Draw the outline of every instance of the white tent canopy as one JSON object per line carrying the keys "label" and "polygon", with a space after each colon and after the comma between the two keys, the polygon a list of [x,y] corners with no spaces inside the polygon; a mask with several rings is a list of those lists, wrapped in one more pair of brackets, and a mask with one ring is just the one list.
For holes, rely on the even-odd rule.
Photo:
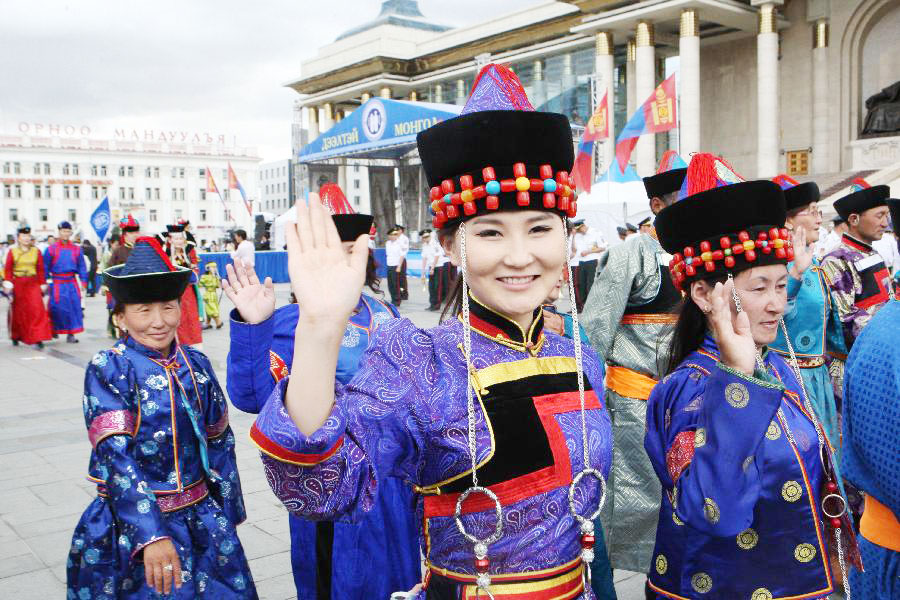
{"label": "white tent canopy", "polygon": [[578,218],[584,218],[589,226],[601,233],[607,242],[614,243],[618,241],[617,227],[624,226],[626,222],[636,225],[646,217],[652,215],[643,182],[638,180],[625,182],[594,182],[591,187],[591,191],[578,195]]}

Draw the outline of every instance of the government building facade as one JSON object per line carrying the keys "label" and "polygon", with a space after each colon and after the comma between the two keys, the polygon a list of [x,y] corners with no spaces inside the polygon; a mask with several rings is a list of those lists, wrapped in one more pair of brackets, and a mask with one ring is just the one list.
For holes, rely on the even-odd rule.
{"label": "government building facade", "polygon": [[[229,190],[227,169],[230,164],[250,200],[258,199],[258,157],[254,149],[238,147],[225,136],[191,132],[146,130],[118,130],[108,138],[96,135],[87,127],[22,122],[18,124],[18,134],[0,135],[0,230],[4,239],[22,225],[30,225],[34,235],[41,239],[56,232],[57,223],[64,220],[71,222],[75,231],[96,240],[88,220],[104,196],[108,197],[114,223],[129,213],[139,220],[144,232],[155,234],[181,219],[189,220],[198,242],[219,240],[237,226],[252,232],[252,219],[237,189]],[[207,189],[207,168],[211,173],[220,195]]]}
{"label": "government building facade", "polygon": [[[819,181],[825,198],[843,188],[858,174],[875,178],[871,183],[890,183],[900,176],[900,130],[864,131],[871,112],[865,102],[900,79],[900,0],[679,0],[534,2],[515,12],[465,27],[448,28],[422,14],[415,0],[387,0],[376,18],[345,32],[300,65],[300,75],[287,84],[296,91],[294,155],[374,97],[435,105],[463,105],[479,67],[491,61],[507,64],[517,73],[536,109],[566,113],[577,136],[599,98],[607,93],[613,124],[611,139],[598,146],[598,166],[609,165],[615,138],[627,119],[669,74],[676,73],[679,128],[670,134],[643,135],[631,158],[639,176],[651,174],[664,150],[675,149],[685,157],[699,150],[721,154],[746,178],[771,177],[781,173]],[[345,183],[347,167],[391,167],[386,161],[350,154],[297,169],[298,189],[315,186],[330,174]],[[401,178],[396,206],[404,202],[403,167],[418,165],[414,148],[395,162]],[[371,182],[374,208],[377,185]],[[891,102],[889,89],[880,102]]]}

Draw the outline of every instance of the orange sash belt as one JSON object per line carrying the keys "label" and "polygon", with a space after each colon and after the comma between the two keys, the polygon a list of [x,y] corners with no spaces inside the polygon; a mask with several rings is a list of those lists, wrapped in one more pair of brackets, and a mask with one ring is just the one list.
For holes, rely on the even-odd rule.
{"label": "orange sash belt", "polygon": [[636,372],[628,368],[608,365],[606,368],[606,386],[611,390],[624,397],[647,400],[658,380]]}
{"label": "orange sash belt", "polygon": [[[578,559],[554,569],[549,569],[545,572],[499,575],[492,576],[490,590],[496,600],[574,600],[581,597],[584,591],[583,576],[584,564]],[[483,600],[487,597],[468,581],[475,579],[471,576],[460,577],[443,575],[449,579],[463,583],[461,596],[462,600]],[[426,575],[427,582],[433,574],[441,574],[442,569],[432,567]],[[549,571],[557,574],[548,575]]]}
{"label": "orange sash belt", "polygon": [[893,551],[900,552],[900,523],[891,509],[881,503],[871,495],[866,495],[864,511],[860,523],[860,533],[867,540],[874,544]]}

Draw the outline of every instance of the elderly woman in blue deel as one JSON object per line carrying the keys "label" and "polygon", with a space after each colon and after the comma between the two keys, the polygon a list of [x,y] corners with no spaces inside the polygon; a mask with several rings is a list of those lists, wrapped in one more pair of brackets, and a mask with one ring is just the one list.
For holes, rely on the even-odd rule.
{"label": "elderly woman in blue deel", "polygon": [[68,598],[81,600],[170,598],[181,599],[207,598],[254,599],[258,597],[235,526],[246,519],[226,401],[207,356],[196,350],[179,344],[175,338],[181,312],[179,300],[192,272],[173,265],[154,238],[139,238],[126,263],[109,268],[103,278],[117,302],[114,316],[123,335],[112,348],[97,353],[86,368],[83,407],[91,448],[88,479],[97,484],[97,497],[85,510],[74,532],[67,568]]}

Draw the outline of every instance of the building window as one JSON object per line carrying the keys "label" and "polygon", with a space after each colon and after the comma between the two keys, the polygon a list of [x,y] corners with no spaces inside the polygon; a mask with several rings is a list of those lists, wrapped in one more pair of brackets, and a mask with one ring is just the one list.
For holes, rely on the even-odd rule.
{"label": "building window", "polygon": [[4,165],[2,170],[3,174],[10,174],[11,167],[11,163],[7,162],[6,162],[2,164]]}
{"label": "building window", "polygon": [[118,199],[122,200],[126,199],[125,190],[124,186],[119,188]]}
{"label": "building window", "polygon": [[119,169],[119,175],[120,177],[124,177],[126,173],[126,167],[124,166],[120,166]]}
{"label": "building window", "polygon": [[184,188],[180,188],[179,191],[179,199],[180,201],[184,201],[185,199],[185,190]]}
{"label": "building window", "polygon": [[359,195],[355,195],[357,196],[354,196],[354,202],[356,207],[359,207],[361,203],[361,198]]}
{"label": "building window", "polygon": [[16,208],[10,208],[9,211],[9,220],[13,222],[17,222],[18,220],[18,213]]}
{"label": "building window", "polygon": [[98,186],[91,186],[92,199],[96,200],[99,199],[99,191]]}
{"label": "building window", "polygon": [[102,176],[106,176],[107,174],[107,169],[106,165],[100,165],[100,175]]}
{"label": "building window", "polygon": [[132,166],[128,166],[127,169],[127,176],[129,177],[133,177],[134,175],[134,167]]}
{"label": "building window", "polygon": [[80,199],[80,186],[76,185],[74,186],[73,187],[73,193],[74,191],[73,197],[76,199]]}
{"label": "building window", "polygon": [[355,179],[354,182],[354,188],[356,189],[360,189],[360,181],[359,179]]}
{"label": "building window", "polygon": [[41,192],[42,190],[40,185],[34,185],[34,196],[37,200],[41,198]]}
{"label": "building window", "polygon": [[108,190],[107,186],[102,186],[101,189],[101,197],[105,198],[107,196],[107,192]]}
{"label": "building window", "polygon": [[154,188],[154,199],[156,200],[160,200],[160,188]]}
{"label": "building window", "polygon": [[176,209],[174,212],[176,222],[182,219],[183,211],[180,209]]}
{"label": "building window", "polygon": [[150,209],[149,212],[149,220],[152,222],[157,222],[157,210],[155,209]]}
{"label": "building window", "polygon": [[78,164],[73,164],[72,167],[72,174],[74,175],[78,175],[79,173],[79,168]]}
{"label": "building window", "polygon": [[207,219],[207,212],[204,208],[199,210],[199,215],[200,221],[205,222]]}
{"label": "building window", "polygon": [[48,209],[44,208],[40,208],[42,209],[39,209],[39,220],[42,222],[46,223],[48,220]]}
{"label": "building window", "polygon": [[70,165],[67,163],[66,162],[63,166],[63,175],[69,175],[70,173]]}
{"label": "building window", "polygon": [[128,199],[130,200],[134,200],[135,198],[134,192],[134,188],[130,188],[132,187],[128,188]]}
{"label": "building window", "polygon": [[44,188],[44,198],[49,199],[51,198],[51,186],[49,185],[45,185]]}
{"label": "building window", "polygon": [[204,177],[206,176],[206,172],[205,168],[200,168],[198,171],[198,173],[200,177]]}
{"label": "building window", "polygon": [[98,166],[93,164],[91,166],[91,175],[93,176],[97,176],[98,174]]}
{"label": "building window", "polygon": [[21,164],[17,162],[13,164],[14,168],[14,174],[21,174]]}
{"label": "building window", "polygon": [[66,199],[70,199],[71,197],[71,189],[69,185],[65,185],[63,186],[64,194],[64,198]]}
{"label": "building window", "polygon": [[158,167],[154,167],[153,170],[153,177],[155,178],[159,178],[160,176],[160,168]]}
{"label": "building window", "polygon": [[145,188],[145,200],[149,201],[152,198],[151,193],[151,188],[147,187],[149,188]]}
{"label": "building window", "polygon": [[201,201],[205,201],[207,199],[206,196],[206,188],[200,188],[200,192],[199,196]]}
{"label": "building window", "polygon": [[44,174],[46,175],[50,175],[51,173],[50,163],[44,163]]}
{"label": "building window", "polygon": [[68,220],[71,222],[77,222],[77,210],[75,209],[68,209]]}
{"label": "building window", "polygon": [[14,186],[14,198],[18,199],[22,198],[22,187],[19,183]]}
{"label": "building window", "polygon": [[40,175],[41,173],[41,164],[39,163],[35,163],[34,166],[33,171],[34,175]]}
{"label": "building window", "polygon": [[150,168],[149,166],[145,168],[145,176],[146,178],[150,178],[151,176],[151,166]]}
{"label": "building window", "polygon": [[11,196],[11,192],[12,188],[11,184],[4,184],[3,189],[3,197],[6,198],[10,198]]}
{"label": "building window", "polygon": [[185,177],[185,168],[179,168],[179,178],[184,179]]}
{"label": "building window", "polygon": [[790,151],[786,152],[787,162],[787,173],[792,176],[799,175],[807,175],[809,168],[809,150],[798,150],[796,151]]}

